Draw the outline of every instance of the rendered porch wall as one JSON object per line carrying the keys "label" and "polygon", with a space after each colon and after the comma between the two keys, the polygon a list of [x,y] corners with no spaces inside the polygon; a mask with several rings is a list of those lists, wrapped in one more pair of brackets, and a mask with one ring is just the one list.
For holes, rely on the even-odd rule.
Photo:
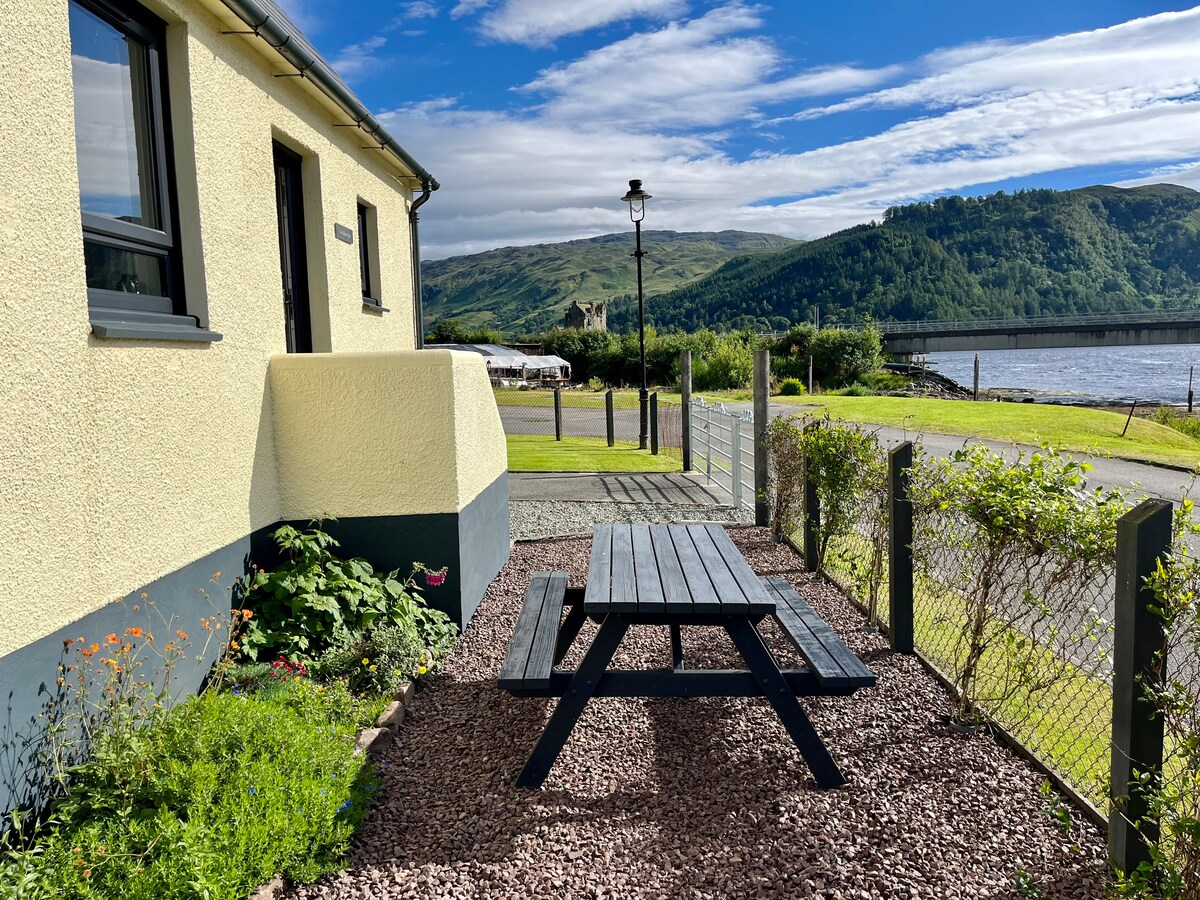
{"label": "rendered porch wall", "polygon": [[491,579],[509,556],[506,443],[483,361],[477,354],[434,350],[406,353],[279,355],[271,359],[270,380],[282,518],[301,523],[319,517],[337,517],[328,529],[341,541],[343,554],[363,555],[379,568],[407,570],[414,561],[450,568],[445,586],[427,591],[427,599],[465,627]]}

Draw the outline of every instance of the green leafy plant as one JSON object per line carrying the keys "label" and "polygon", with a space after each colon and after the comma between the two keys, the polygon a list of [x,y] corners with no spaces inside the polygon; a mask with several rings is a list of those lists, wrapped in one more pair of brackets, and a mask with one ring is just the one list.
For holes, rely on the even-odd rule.
{"label": "green leafy plant", "polygon": [[785,396],[799,396],[804,394],[805,390],[802,382],[797,378],[785,378],[780,382],[779,389],[779,394]]}
{"label": "green leafy plant", "polygon": [[256,610],[248,624],[241,644],[244,655],[251,660],[283,657],[293,661],[310,660],[328,648],[351,646],[373,628],[407,623],[415,626],[422,639],[442,646],[445,630],[454,628],[443,614],[426,608],[416,588],[416,575],[424,572],[427,585],[438,586],[444,581],[445,571],[435,572],[418,563],[408,578],[400,578],[398,571],[378,574],[367,561],[359,558],[343,559],[332,553],[338,542],[313,523],[305,531],[284,525],[271,534],[285,559],[275,570],[254,569],[245,602]]}
{"label": "green leafy plant", "polygon": [[965,725],[981,722],[984,707],[997,707],[1048,689],[1074,672],[1069,647],[1074,642],[1093,645],[1111,627],[1096,608],[1080,598],[1084,587],[1109,575],[1115,562],[1116,522],[1130,508],[1121,490],[1089,490],[1085,477],[1091,466],[1049,447],[1033,453],[1021,451],[1013,462],[984,444],[976,442],[945,458],[919,456],[912,471],[911,497],[915,516],[914,554],[920,578],[943,586],[943,609],[936,622],[951,629],[956,644],[949,660],[956,702],[955,721]]}

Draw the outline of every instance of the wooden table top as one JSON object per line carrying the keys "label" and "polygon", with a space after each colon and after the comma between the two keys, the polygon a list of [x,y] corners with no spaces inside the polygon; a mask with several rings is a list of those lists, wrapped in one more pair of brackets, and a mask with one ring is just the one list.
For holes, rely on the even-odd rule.
{"label": "wooden table top", "polygon": [[721,525],[695,523],[687,524],[601,524],[595,528],[583,606],[589,613],[626,612],[688,614],[774,614],[776,603]]}

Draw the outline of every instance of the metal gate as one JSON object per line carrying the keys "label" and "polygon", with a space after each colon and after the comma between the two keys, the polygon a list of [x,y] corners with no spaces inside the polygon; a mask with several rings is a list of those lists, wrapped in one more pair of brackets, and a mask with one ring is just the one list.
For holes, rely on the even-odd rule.
{"label": "metal gate", "polygon": [[755,503],[755,488],[753,439],[753,417],[752,412],[732,413],[720,402],[709,404],[702,398],[694,398],[687,411],[691,418],[693,464],[695,471],[705,474],[710,482],[730,494],[734,508],[747,507],[753,510]]}

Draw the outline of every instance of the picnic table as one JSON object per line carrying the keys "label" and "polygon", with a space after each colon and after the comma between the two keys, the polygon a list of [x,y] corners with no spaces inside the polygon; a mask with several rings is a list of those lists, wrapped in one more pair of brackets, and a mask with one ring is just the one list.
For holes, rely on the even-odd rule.
{"label": "picnic table", "polygon": [[[797,696],[846,695],[875,683],[875,677],[783,577],[757,577],[723,527],[712,523],[605,525],[595,527],[586,587],[570,587],[566,572],[538,572],[531,580],[499,679],[499,687],[516,695],[560,698],[516,783],[523,787],[538,787],[544,781],[588,701],[594,697],[764,696],[768,700],[822,788],[838,787],[846,781],[797,701]],[[668,626],[672,654],[669,667],[650,670],[610,670],[608,666],[629,627],[635,624]],[[680,635],[681,626],[723,627],[745,662],[746,669],[708,670],[686,668]],[[761,638],[758,625],[771,615],[808,665],[800,669],[781,669]],[[600,625],[577,670],[557,669],[588,618]]]}

